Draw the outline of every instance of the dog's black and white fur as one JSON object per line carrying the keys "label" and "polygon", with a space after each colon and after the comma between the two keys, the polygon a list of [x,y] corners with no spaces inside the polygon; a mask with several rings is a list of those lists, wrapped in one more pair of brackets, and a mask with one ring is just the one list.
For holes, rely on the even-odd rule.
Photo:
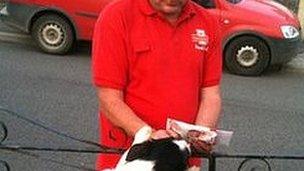
{"label": "dog's black and white fur", "polygon": [[191,153],[190,146],[185,140],[175,140],[171,138],[156,140],[150,140],[150,137],[153,130],[149,127],[143,127],[135,136],[134,141],[130,149],[124,153],[122,157],[116,167],[113,171],[195,171],[200,169],[197,167],[187,168],[187,160]]}

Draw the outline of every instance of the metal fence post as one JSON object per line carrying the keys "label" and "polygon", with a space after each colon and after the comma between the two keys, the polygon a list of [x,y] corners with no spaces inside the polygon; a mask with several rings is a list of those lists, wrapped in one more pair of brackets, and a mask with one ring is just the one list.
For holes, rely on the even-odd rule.
{"label": "metal fence post", "polygon": [[299,2],[299,7],[298,16],[301,24],[302,30],[302,41],[304,41],[304,1],[302,0]]}
{"label": "metal fence post", "polygon": [[216,171],[216,157],[215,156],[211,154],[208,158],[208,159],[209,164],[208,162],[209,169],[207,170],[212,171]]}

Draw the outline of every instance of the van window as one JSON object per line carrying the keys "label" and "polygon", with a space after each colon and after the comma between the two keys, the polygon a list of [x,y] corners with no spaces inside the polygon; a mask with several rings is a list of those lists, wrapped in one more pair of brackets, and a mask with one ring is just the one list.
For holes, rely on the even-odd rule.
{"label": "van window", "polygon": [[210,9],[208,8],[215,8],[216,6],[215,7],[215,2],[214,1],[216,0],[192,0],[195,2],[202,6],[202,7]]}
{"label": "van window", "polygon": [[243,0],[225,0],[233,4],[236,4],[242,1]]}

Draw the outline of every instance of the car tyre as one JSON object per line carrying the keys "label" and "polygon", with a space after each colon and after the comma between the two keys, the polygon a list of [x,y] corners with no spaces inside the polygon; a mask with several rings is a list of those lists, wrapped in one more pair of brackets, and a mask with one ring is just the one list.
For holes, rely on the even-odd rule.
{"label": "car tyre", "polygon": [[45,52],[52,54],[57,54],[62,55],[68,53],[72,48],[74,44],[75,38],[73,29],[70,23],[64,18],[58,15],[52,14],[48,14],[40,17],[33,23],[32,32],[32,36],[33,38],[36,42],[39,47]]}
{"label": "car tyre", "polygon": [[224,55],[225,65],[229,72],[233,73],[234,74],[246,76],[258,76],[260,75],[268,68],[270,59],[270,52],[268,47],[264,41],[258,38],[251,36],[244,36],[235,39],[226,46]]}

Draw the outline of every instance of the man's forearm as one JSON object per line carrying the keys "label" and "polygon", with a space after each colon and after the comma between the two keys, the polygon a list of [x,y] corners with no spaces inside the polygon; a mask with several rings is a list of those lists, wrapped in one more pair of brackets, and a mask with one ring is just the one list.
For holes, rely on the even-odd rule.
{"label": "man's forearm", "polygon": [[126,131],[128,135],[133,136],[134,136],[137,131],[144,126],[148,124],[141,120],[123,100],[123,94],[121,91],[112,89],[104,88],[98,88],[98,94],[100,105],[100,109],[112,123],[116,126],[120,127]]}
{"label": "man's forearm", "polygon": [[211,87],[211,89],[206,91],[207,92],[202,92],[202,95],[198,113],[196,120],[196,124],[199,125],[201,125],[209,127],[213,129],[216,129],[221,111],[221,98],[220,91],[219,87]]}

